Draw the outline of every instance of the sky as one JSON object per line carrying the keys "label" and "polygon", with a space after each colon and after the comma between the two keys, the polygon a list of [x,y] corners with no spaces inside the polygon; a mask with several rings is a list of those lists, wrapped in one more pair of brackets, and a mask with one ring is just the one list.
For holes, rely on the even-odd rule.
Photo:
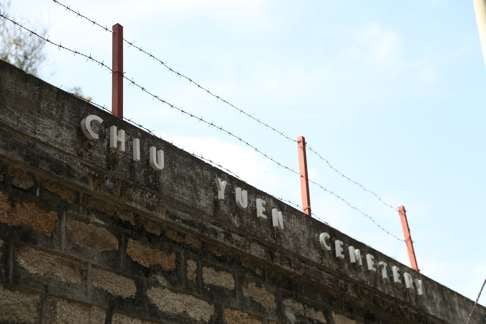
{"label": "sky", "polygon": [[[295,138],[301,136],[343,173],[377,193],[393,206],[406,205],[421,273],[474,300],[486,275],[486,216],[482,208],[486,183],[484,139],[486,135],[486,70],[481,57],[472,1],[447,0],[367,1],[308,0],[302,1],[274,0],[149,0],[136,2],[125,0],[64,0],[66,4],[107,26],[118,22],[124,26],[124,36],[234,104]],[[182,115],[125,84],[125,115],[180,147],[218,162],[252,185],[277,197],[300,203],[299,179],[230,137]],[[298,169],[297,145],[282,138],[208,95],[131,48],[125,47],[125,72],[148,89],[170,102],[225,127],[294,169]],[[69,13],[51,0],[13,0],[9,15],[35,30],[45,30],[52,40],[92,55],[107,63],[111,63],[111,35]],[[311,186],[311,202],[315,217],[405,264],[409,264],[405,245],[382,231],[361,214],[315,186]],[[111,74],[95,64],[47,45],[39,77],[67,91],[78,87],[95,102],[109,107],[111,102]],[[396,211],[383,205],[372,196],[339,176],[313,155],[308,154],[310,177],[361,209],[396,236],[402,237],[400,221]]]}

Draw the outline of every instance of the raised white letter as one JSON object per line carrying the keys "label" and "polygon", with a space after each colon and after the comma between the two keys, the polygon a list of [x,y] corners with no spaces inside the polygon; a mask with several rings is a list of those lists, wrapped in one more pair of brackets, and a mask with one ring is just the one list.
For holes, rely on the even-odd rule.
{"label": "raised white letter", "polygon": [[393,279],[395,283],[401,283],[400,275],[399,270],[399,268],[398,267],[394,265],[393,267],[392,265],[392,269]]}
{"label": "raised white letter", "polygon": [[272,211],[272,223],[274,228],[279,228],[283,230],[284,229],[283,216],[281,211],[275,208],[273,208]]}
{"label": "raised white letter", "polygon": [[236,187],[235,190],[235,198],[237,205],[241,207],[242,208],[247,208],[248,206],[248,192],[238,187]]}
{"label": "raised white letter", "polygon": [[412,276],[409,273],[405,272],[404,271],[403,275],[405,283],[406,288],[411,289],[413,289],[413,280]]}
{"label": "raised white letter", "polygon": [[351,263],[358,263],[361,267],[363,264],[361,254],[359,249],[355,249],[353,246],[349,246],[348,249],[350,260]]}
{"label": "raised white letter", "polygon": [[343,246],[344,244],[343,242],[339,240],[335,240],[335,253],[337,258],[345,259],[344,253],[343,255],[344,250]]}
{"label": "raised white letter", "polygon": [[262,199],[257,198],[256,200],[257,216],[257,217],[265,219],[267,219],[267,217],[265,214],[265,206],[266,202]]}
{"label": "raised white letter", "polygon": [[157,150],[154,146],[151,146],[149,150],[149,163],[152,168],[157,171],[160,171],[164,169],[164,151],[160,149]]}
{"label": "raised white letter", "polygon": [[90,140],[98,140],[99,138],[99,134],[98,134],[93,130],[92,126],[92,122],[95,121],[101,124],[103,121],[103,119],[96,115],[89,115],[82,119],[81,122],[81,129],[84,135]]}
{"label": "raised white letter", "polygon": [[423,285],[422,280],[418,279],[416,279],[415,282],[417,293],[419,295],[423,295],[424,290],[423,289]]}
{"label": "raised white letter", "polygon": [[224,200],[225,197],[224,196],[225,190],[227,183],[226,181],[222,180],[219,178],[217,178],[216,181],[218,193],[218,200]]}
{"label": "raised white letter", "polygon": [[109,140],[110,148],[115,149],[117,149],[119,143],[119,150],[123,152],[125,152],[125,131],[121,129],[117,131],[117,127],[115,126],[111,126],[110,129],[110,138]]}
{"label": "raised white letter", "polygon": [[329,238],[330,240],[330,236],[328,233],[324,232],[319,235],[319,242],[322,248],[326,250],[331,251],[331,247],[328,242]]}
{"label": "raised white letter", "polygon": [[140,155],[140,139],[136,138],[134,138],[133,141],[133,161],[139,161],[141,160]]}
{"label": "raised white letter", "polygon": [[388,266],[386,262],[382,261],[379,261],[378,263],[378,267],[379,266],[383,267],[381,269],[382,278],[384,279],[388,279],[388,277],[387,266]]}
{"label": "raised white letter", "polygon": [[367,254],[366,257],[367,265],[367,269],[370,271],[376,271],[375,263],[375,259],[373,255],[369,254]]}

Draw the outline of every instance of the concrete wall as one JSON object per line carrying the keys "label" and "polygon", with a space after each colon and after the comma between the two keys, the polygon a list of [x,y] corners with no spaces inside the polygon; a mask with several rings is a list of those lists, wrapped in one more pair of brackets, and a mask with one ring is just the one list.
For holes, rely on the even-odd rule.
{"label": "concrete wall", "polygon": [[[460,295],[371,248],[322,223],[304,216],[301,212],[205,163],[181,150],[5,63],[0,64],[0,323],[318,323],[341,324],[376,323],[463,323],[474,303]],[[93,124],[100,140],[89,140],[81,130],[80,123],[86,116],[95,114],[103,119],[102,125]],[[126,151],[109,147],[109,129],[112,125],[126,131]],[[149,164],[149,146],[164,150],[165,167],[160,172]],[[248,192],[248,207],[242,208],[234,199],[238,187]],[[133,138],[141,139],[141,161],[133,161]],[[348,252],[350,246],[360,250],[362,259],[353,263]],[[486,310],[478,307],[471,323],[482,323]],[[283,227],[271,217],[273,208],[283,213]],[[217,185],[226,181],[224,195]],[[258,217],[257,204],[266,209]]]}

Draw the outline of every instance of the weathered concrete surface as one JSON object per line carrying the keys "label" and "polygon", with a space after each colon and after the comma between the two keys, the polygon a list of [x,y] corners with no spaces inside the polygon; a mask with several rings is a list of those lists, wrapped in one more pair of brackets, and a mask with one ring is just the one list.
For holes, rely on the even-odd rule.
{"label": "weathered concrete surface", "polygon": [[[471,301],[371,248],[320,222],[303,216],[301,212],[203,162],[181,150],[5,63],[0,64],[0,323],[43,323],[72,322],[66,312],[88,323],[346,323],[463,323],[473,305]],[[322,249],[318,235],[328,232],[332,241],[337,239],[360,250],[363,256],[369,254],[423,281],[423,294],[382,277],[380,271],[369,271],[364,266],[334,257],[335,252]],[[91,113],[103,118],[99,141],[90,141],[81,132],[80,121]],[[256,218],[256,198],[264,199],[268,216],[272,208],[280,209],[284,216],[284,229],[273,228],[272,217]],[[114,125],[126,131],[127,151],[121,152],[109,148],[107,128]],[[152,170],[147,159],[151,145],[165,151],[165,168],[161,171]],[[239,208],[234,199],[237,186],[248,191],[248,208]],[[131,141],[135,136],[140,139],[142,161],[132,161]],[[225,200],[218,199],[217,178],[227,181]],[[471,323],[484,323],[485,309],[478,306]]]}

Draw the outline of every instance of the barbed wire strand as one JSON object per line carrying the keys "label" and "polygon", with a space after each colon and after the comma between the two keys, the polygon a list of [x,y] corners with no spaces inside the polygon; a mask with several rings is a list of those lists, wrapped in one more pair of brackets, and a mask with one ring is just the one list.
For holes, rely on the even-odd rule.
{"label": "barbed wire strand", "polygon": [[[154,99],[175,110],[176,110],[190,118],[201,122],[209,127],[213,128],[231,137],[246,146],[252,149],[266,159],[283,169],[295,175],[300,175],[300,173],[283,163],[278,161],[274,158],[238,135],[212,122],[207,120],[201,116],[194,114],[163,99],[148,90],[134,80],[123,74],[123,78],[125,79],[131,84]],[[102,61],[95,58],[90,54],[85,54],[77,50],[69,48],[53,41],[48,38],[37,33],[8,17],[0,13],[0,17],[9,21],[20,28],[58,48],[69,52],[75,55],[82,57],[99,65],[108,71],[112,71],[112,69]],[[378,228],[386,234],[402,242],[404,241],[380,225],[376,219],[358,207],[357,207],[341,196],[318,182],[314,180],[310,179],[309,182],[315,185],[325,192],[339,200],[349,207],[370,220]]]}
{"label": "barbed wire strand", "polygon": [[321,184],[311,179],[308,179],[310,183],[316,186],[325,192],[334,197],[346,205],[353,210],[354,210],[371,221],[372,223],[382,231],[388,235],[399,241],[403,242],[404,240],[400,238],[385,228],[380,224],[378,222],[376,219],[364,211],[357,207],[335,192],[325,187]]}
{"label": "barbed wire strand", "polygon": [[[252,114],[239,107],[201,84],[190,77],[178,71],[163,60],[131,41],[124,38],[124,42],[127,44],[150,58],[160,64],[170,72],[187,81],[209,95],[227,105],[242,114],[287,140],[296,144],[297,141],[284,131],[280,130]],[[374,191],[348,176],[337,168],[331,162],[315,149],[311,146],[308,146],[309,151],[313,154],[335,173],[340,177],[376,198],[384,206],[394,210],[395,207]],[[51,0],[56,4],[62,7],[68,11],[98,27],[107,32],[112,33],[112,31],[107,26],[103,25],[65,4],[57,0]]]}
{"label": "barbed wire strand", "polygon": [[369,189],[358,181],[354,180],[346,175],[341,171],[334,166],[328,159],[323,156],[316,150],[311,146],[309,144],[307,147],[310,152],[311,152],[327,165],[331,170],[349,182],[359,187],[359,188],[375,197],[375,198],[385,206],[389,208],[394,210],[395,208],[394,206],[383,199],[380,195],[373,191]]}
{"label": "barbed wire strand", "polygon": [[479,302],[479,300],[483,291],[483,290],[486,285],[486,279],[485,279],[482,285],[473,307],[470,312],[467,319],[466,324],[470,324],[469,323],[476,308]]}
{"label": "barbed wire strand", "polygon": [[[253,120],[259,124],[272,131],[284,138],[292,142],[296,143],[297,141],[284,132],[276,128],[264,121],[240,108],[228,100],[218,95],[213,91],[202,85],[190,77],[178,71],[172,67],[163,60],[141,47],[135,44],[135,42],[123,38],[124,42],[163,66],[169,71],[179,77],[184,79],[214,98],[224,103],[240,113]],[[56,0],[51,0],[56,4],[64,8],[68,11],[87,21],[107,32],[112,32],[109,28],[82,14],[78,11],[73,9],[69,6]]]}

